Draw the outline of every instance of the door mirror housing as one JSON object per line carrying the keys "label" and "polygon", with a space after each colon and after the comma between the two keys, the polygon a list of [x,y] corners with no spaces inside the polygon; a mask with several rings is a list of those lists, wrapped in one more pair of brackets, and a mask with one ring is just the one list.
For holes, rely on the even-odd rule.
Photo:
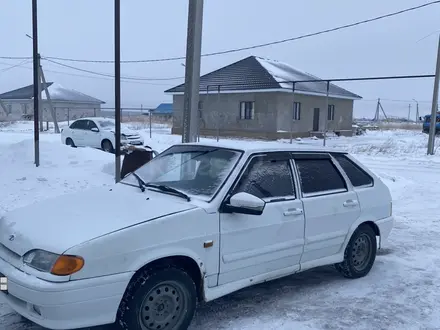
{"label": "door mirror housing", "polygon": [[253,215],[260,215],[263,213],[265,206],[265,201],[255,196],[245,192],[241,192],[234,195],[230,198],[229,203],[223,205],[222,212],[227,213],[235,213]]}
{"label": "door mirror housing", "polygon": [[95,127],[94,127],[90,129],[92,130],[90,131],[95,132],[99,132],[99,129]]}

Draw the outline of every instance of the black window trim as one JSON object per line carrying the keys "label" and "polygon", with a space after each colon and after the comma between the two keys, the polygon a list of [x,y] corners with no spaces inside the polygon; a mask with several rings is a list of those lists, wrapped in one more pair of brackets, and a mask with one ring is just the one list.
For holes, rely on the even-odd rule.
{"label": "black window trim", "polygon": [[[349,192],[352,187],[350,181],[347,180],[345,172],[341,172],[340,168],[331,155],[332,154],[325,152],[313,151],[311,152],[293,152],[292,157],[294,166],[294,170],[298,179],[299,192],[302,200],[303,199],[324,196],[337,194]],[[345,184],[346,188],[344,189],[336,189],[324,191],[320,191],[311,193],[304,193],[302,188],[299,170],[295,161],[296,160],[315,160],[320,159],[324,160],[326,159],[330,160],[333,165]]]}
{"label": "black window trim", "polygon": [[[340,168],[342,172],[346,177],[346,178],[354,190],[359,189],[371,188],[375,186],[375,182],[374,178],[361,167],[352,160],[349,158],[347,153],[332,153],[331,155],[334,160],[334,161]],[[370,184],[363,185],[359,186],[354,186],[347,174],[343,168],[340,164],[336,157],[336,155],[341,155],[345,157],[350,163],[358,169],[370,179],[372,183]]]}
{"label": "black window trim", "polygon": [[230,197],[232,197],[232,193],[241,179],[245,171],[248,167],[250,163],[254,158],[261,157],[269,157],[274,158],[274,155],[278,154],[280,155],[279,160],[287,160],[289,164],[290,171],[292,176],[292,186],[294,190],[294,196],[276,197],[270,198],[263,198],[267,205],[268,204],[279,202],[288,201],[299,200],[298,191],[298,186],[296,183],[296,178],[294,170],[292,166],[291,159],[291,153],[288,151],[271,151],[269,152],[260,152],[254,153],[249,155],[248,158],[234,181],[225,195],[219,207],[219,212],[221,213],[222,206],[229,201]]}

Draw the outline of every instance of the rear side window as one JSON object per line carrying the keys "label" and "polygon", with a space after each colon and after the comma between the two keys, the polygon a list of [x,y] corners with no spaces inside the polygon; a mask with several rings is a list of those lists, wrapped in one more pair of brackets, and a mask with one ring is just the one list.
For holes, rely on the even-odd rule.
{"label": "rear side window", "polygon": [[347,191],[347,189],[345,181],[341,174],[332,162],[330,158],[325,158],[321,159],[299,159],[295,160],[296,166],[298,170],[303,194],[323,194]]}
{"label": "rear side window", "polygon": [[338,162],[349,179],[354,187],[369,186],[373,186],[374,181],[372,177],[357,165],[353,162],[346,156],[342,154],[335,154],[334,157]]}

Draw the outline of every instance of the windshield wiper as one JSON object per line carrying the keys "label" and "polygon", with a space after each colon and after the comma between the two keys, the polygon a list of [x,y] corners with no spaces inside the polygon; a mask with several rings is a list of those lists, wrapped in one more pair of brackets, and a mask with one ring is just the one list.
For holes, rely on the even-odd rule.
{"label": "windshield wiper", "polygon": [[145,184],[145,187],[151,187],[159,190],[166,193],[171,193],[177,196],[185,199],[189,202],[191,199],[188,195],[176,189],[165,185],[161,185],[149,183]]}
{"label": "windshield wiper", "polygon": [[146,184],[139,175],[134,172],[132,172],[133,176],[137,179],[139,188],[140,188],[142,192],[146,192],[145,191]]}

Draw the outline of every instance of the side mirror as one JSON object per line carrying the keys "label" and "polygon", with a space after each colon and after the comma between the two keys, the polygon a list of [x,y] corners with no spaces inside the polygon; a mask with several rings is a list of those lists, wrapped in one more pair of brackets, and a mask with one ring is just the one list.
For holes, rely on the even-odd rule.
{"label": "side mirror", "polygon": [[243,192],[241,192],[231,196],[229,204],[224,204],[222,210],[223,212],[228,213],[236,213],[252,215],[261,215],[265,207],[265,201],[253,195]]}
{"label": "side mirror", "polygon": [[99,129],[95,127],[94,127],[90,129],[92,130],[90,131],[95,132],[99,132]]}

